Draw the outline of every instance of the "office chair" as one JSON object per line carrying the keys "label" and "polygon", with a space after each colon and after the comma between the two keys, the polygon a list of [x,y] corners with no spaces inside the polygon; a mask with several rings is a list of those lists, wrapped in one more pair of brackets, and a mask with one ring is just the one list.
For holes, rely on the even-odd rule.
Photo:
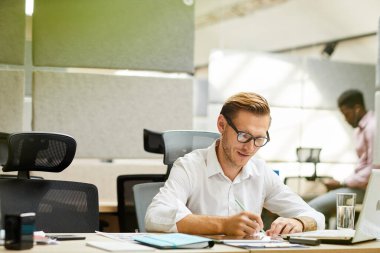
{"label": "office chair", "polygon": [[[161,182],[165,181],[165,174],[131,174],[129,175],[119,175],[117,178],[117,191],[118,213],[119,227],[121,232],[134,232],[138,227],[138,223],[135,208],[135,200],[134,200],[132,187],[137,184],[153,182]],[[163,143],[162,134],[163,133],[146,129],[143,129],[143,136],[144,150],[151,153],[163,154],[164,150]]]}
{"label": "office chair", "polygon": [[332,177],[327,176],[317,176],[317,165],[320,161],[321,148],[311,148],[299,147],[296,149],[297,157],[297,161],[300,163],[313,163],[314,167],[313,175],[309,176],[304,176],[286,177],[283,182],[288,186],[295,192],[299,195],[306,201],[308,201],[318,196],[327,192],[327,188],[323,183],[324,180]]}
{"label": "office chair", "polygon": [[185,130],[175,130],[171,131],[167,131],[162,134],[163,139],[164,143],[164,158],[163,163],[168,166],[166,174],[166,179],[169,175],[173,164],[178,158],[183,156],[188,153],[196,149],[200,149],[205,148],[211,145],[214,141],[220,137],[219,133],[203,131]]}
{"label": "office chair", "polygon": [[143,136],[144,150],[151,153],[164,154],[164,144],[162,136],[162,132],[153,131],[148,129],[143,129]]}
{"label": "office chair", "polygon": [[137,217],[139,232],[146,232],[145,227],[145,217],[147,209],[155,195],[159,192],[159,190],[163,185],[164,187],[164,182],[154,182],[152,183],[147,183],[137,184],[133,186],[133,191],[135,202],[135,209]]}
{"label": "office chair", "polygon": [[67,135],[52,133],[29,132],[27,133],[17,133],[11,134],[8,138],[8,158],[6,163],[3,168],[4,171],[18,171],[18,178],[6,178],[0,179],[0,195],[2,215],[9,214],[15,214],[23,212],[36,212],[36,221],[35,226],[37,230],[54,233],[94,232],[99,226],[99,215],[98,192],[97,187],[91,184],[68,181],[46,180],[31,180],[29,176],[30,171],[60,172],[69,166],[74,157],[76,149],[76,143],[74,139]]}
{"label": "office chair", "polygon": [[138,223],[138,219],[136,213],[135,205],[135,201],[133,193],[133,187],[138,184],[156,182],[161,182],[165,181],[165,174],[133,174],[131,175],[121,175],[117,177],[117,192],[118,210],[119,224],[120,232],[134,232],[139,227]]}
{"label": "office chair", "polygon": [[219,137],[219,134],[207,132],[191,131],[174,131],[158,132],[144,129],[143,133],[144,149],[148,152],[160,154],[164,154],[164,164],[168,166],[165,174],[143,174],[123,175],[117,176],[117,190],[118,208],[119,226],[121,232],[134,232],[137,227],[138,229],[138,223],[135,208],[135,201],[133,197],[133,192],[132,187],[137,184],[153,182],[165,182],[169,174],[173,163],[176,159],[197,148],[204,148],[210,145],[213,141]]}
{"label": "office chair", "polygon": [[2,165],[6,163],[8,156],[8,147],[7,142],[8,144],[8,138],[10,134],[9,133],[1,132],[0,133],[0,165]]}

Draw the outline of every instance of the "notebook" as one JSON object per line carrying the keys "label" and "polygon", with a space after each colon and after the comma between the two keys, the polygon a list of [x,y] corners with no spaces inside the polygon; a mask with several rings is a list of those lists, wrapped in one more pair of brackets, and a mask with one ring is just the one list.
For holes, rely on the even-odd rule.
{"label": "notebook", "polygon": [[365,241],[374,240],[380,237],[380,194],[378,194],[380,182],[380,169],[373,169],[370,178],[367,188],[363,203],[363,206],[354,230],[321,230],[298,233],[287,235],[288,238],[292,236],[318,238],[322,243],[345,244],[352,244]]}
{"label": "notebook", "polygon": [[193,249],[210,248],[214,246],[214,241],[208,238],[198,236],[190,235],[179,233],[170,233],[168,234],[153,234],[137,236],[132,237],[134,240],[143,244],[161,249]]}

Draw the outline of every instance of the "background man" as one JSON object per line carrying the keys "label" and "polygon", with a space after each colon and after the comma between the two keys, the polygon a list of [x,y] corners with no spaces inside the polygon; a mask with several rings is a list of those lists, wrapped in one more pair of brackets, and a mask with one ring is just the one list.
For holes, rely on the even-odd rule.
{"label": "background man", "polygon": [[358,90],[347,90],[340,95],[338,99],[338,106],[345,119],[354,129],[355,147],[358,158],[358,162],[353,173],[340,182],[336,180],[332,179],[324,182],[326,186],[330,191],[326,194],[318,197],[309,202],[310,206],[323,213],[328,218],[336,213],[336,193],[338,192],[357,193],[357,203],[362,203],[372,168],[380,168],[379,166],[373,165],[373,148],[374,144],[376,127],[375,124],[375,116],[373,112],[366,110],[363,94]]}
{"label": "background man", "polygon": [[226,101],[217,120],[217,128],[222,136],[208,148],[193,151],[175,162],[168,180],[148,208],[146,218],[146,227],[147,231],[180,232],[194,234],[253,235],[264,227],[260,216],[263,207],[281,216],[273,222],[267,231],[268,235],[284,233],[291,233],[324,228],[324,216],[308,206],[304,201],[285,186],[277,175],[261,160],[255,157],[256,152],[270,140],[268,131],[271,119],[269,106],[264,97],[254,93],[238,93]]}

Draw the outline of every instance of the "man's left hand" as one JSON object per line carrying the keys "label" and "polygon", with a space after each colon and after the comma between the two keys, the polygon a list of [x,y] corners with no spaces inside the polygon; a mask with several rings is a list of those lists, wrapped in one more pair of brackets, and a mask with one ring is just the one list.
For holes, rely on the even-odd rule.
{"label": "man's left hand", "polygon": [[334,179],[329,179],[323,182],[327,188],[329,190],[333,190],[338,188],[342,186],[341,185],[340,182]]}
{"label": "man's left hand", "polygon": [[266,231],[267,235],[272,236],[270,235],[286,234],[302,232],[303,226],[301,222],[297,220],[291,218],[287,218],[279,217],[271,224],[271,228],[270,229]]}

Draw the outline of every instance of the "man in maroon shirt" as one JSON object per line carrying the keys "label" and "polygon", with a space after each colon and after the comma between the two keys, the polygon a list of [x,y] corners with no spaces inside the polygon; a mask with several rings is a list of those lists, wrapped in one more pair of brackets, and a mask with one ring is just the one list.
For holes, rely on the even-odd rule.
{"label": "man in maroon shirt", "polygon": [[336,211],[336,192],[347,193],[356,193],[356,199],[357,203],[362,203],[369,178],[372,169],[379,169],[380,165],[373,165],[373,151],[376,128],[375,114],[371,111],[367,111],[365,105],[363,95],[359,90],[348,90],[343,92],[338,99],[338,105],[340,110],[344,116],[346,121],[354,128],[355,148],[358,158],[358,162],[353,172],[342,181],[331,179],[324,182],[329,191],[329,192],[310,201],[308,204],[318,211],[322,212],[325,216],[327,222],[331,215],[334,215]]}

